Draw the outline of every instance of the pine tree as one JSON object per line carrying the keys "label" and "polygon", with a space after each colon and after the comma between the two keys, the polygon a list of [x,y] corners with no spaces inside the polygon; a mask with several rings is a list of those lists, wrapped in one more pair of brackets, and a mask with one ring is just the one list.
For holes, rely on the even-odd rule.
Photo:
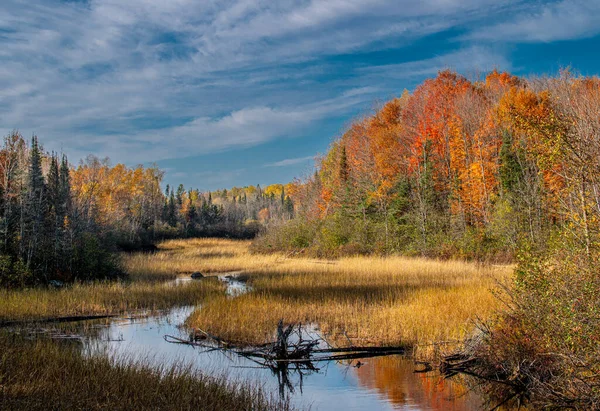
{"label": "pine tree", "polygon": [[56,215],[60,206],[60,180],[59,171],[58,160],[55,154],[53,153],[50,159],[50,165],[47,178],[47,192],[49,212]]}
{"label": "pine tree", "polygon": [[38,272],[36,274],[38,281],[47,276],[41,260],[43,256],[43,250],[38,250],[38,246],[43,236],[42,230],[46,211],[46,190],[44,178],[42,170],[42,156],[39,148],[37,136],[33,136],[30,153],[28,186],[27,187],[27,201],[26,205],[23,238],[27,239],[24,243],[23,256],[28,268]]}
{"label": "pine tree", "polygon": [[61,217],[64,225],[64,218],[67,217],[72,210],[71,186],[70,171],[67,157],[63,155],[59,172],[59,205],[58,212]]}
{"label": "pine tree", "polygon": [[294,205],[290,197],[288,196],[286,196],[284,203],[284,210],[287,214],[289,219],[292,219],[294,215]]}
{"label": "pine tree", "polygon": [[196,207],[193,201],[190,198],[190,203],[188,208],[187,211],[186,219],[188,223],[187,230],[189,235],[193,234],[195,230],[195,224],[197,217],[197,212]]}
{"label": "pine tree", "polygon": [[180,184],[177,189],[176,194],[176,198],[178,207],[181,208],[183,205],[183,200],[185,192],[185,189],[183,184]]}
{"label": "pine tree", "polygon": [[57,269],[58,263],[61,232],[60,227],[60,181],[58,161],[56,156],[53,152],[50,158],[50,164],[47,179],[47,197],[46,232],[43,237],[51,243],[51,260],[50,264],[53,272]]}
{"label": "pine tree", "polygon": [[72,201],[70,170],[67,157],[63,154],[59,171],[59,194],[56,209],[58,227],[58,247],[60,247],[58,259],[58,264],[59,268],[73,275],[73,246],[71,238],[68,233],[73,233],[71,225],[73,216],[71,216],[73,205]]}
{"label": "pine tree", "polygon": [[177,212],[175,196],[172,190],[169,197],[168,204],[167,221],[170,226],[175,227],[176,227],[177,223],[177,216],[176,214]]}

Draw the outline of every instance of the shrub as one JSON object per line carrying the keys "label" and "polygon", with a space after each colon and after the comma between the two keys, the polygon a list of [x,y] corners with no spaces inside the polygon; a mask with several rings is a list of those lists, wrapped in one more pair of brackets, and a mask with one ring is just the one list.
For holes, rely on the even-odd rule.
{"label": "shrub", "polygon": [[494,325],[486,329],[482,340],[475,348],[475,357],[479,359],[476,368],[477,373],[491,379],[499,380],[501,384],[489,386],[490,393],[497,397],[506,398],[517,396],[529,399],[534,407],[549,408],[600,409],[600,313],[600,265],[594,256],[588,256],[585,251],[565,244],[551,252],[537,253],[527,250],[520,255],[514,286],[507,294],[509,309]]}
{"label": "shrub", "polygon": [[21,260],[16,260],[5,254],[0,254],[0,287],[11,288],[23,287],[33,283],[33,276]]}

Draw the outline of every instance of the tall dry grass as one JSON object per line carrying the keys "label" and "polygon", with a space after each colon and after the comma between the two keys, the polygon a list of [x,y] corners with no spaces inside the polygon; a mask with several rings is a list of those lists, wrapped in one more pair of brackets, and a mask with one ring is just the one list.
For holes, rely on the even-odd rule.
{"label": "tall dry grass", "polygon": [[475,318],[486,318],[492,315],[498,304],[491,291],[498,280],[503,278],[511,271],[511,267],[487,265],[460,261],[443,261],[401,257],[350,257],[332,261],[316,260],[305,258],[287,258],[283,254],[257,255],[249,251],[249,242],[211,239],[168,241],[159,245],[161,252],[153,255],[132,255],[124,262],[133,276],[162,276],[199,271],[206,273],[242,270],[249,274],[253,292],[233,299],[223,296],[210,299],[190,317],[187,324],[204,329],[227,339],[250,344],[261,343],[272,338],[277,322],[282,318],[287,322],[318,323],[326,334],[341,343],[351,343],[413,346],[463,338],[471,332]]}
{"label": "tall dry grass", "polygon": [[259,387],[207,376],[181,366],[156,370],[138,363],[117,361],[105,356],[84,357],[78,347],[62,346],[51,341],[30,341],[18,336],[0,333],[0,410],[65,410],[69,409],[88,410],[191,410],[195,409],[210,410],[289,410],[288,405],[268,395]]}
{"label": "tall dry grass", "polygon": [[82,315],[116,314],[144,310],[155,310],[166,309],[176,305],[191,305],[199,303],[208,297],[223,294],[224,286],[216,281],[204,281],[191,283],[183,287],[176,287],[161,283],[143,282],[104,282],[75,284],[65,288],[56,290],[52,289],[38,288],[15,290],[0,290],[0,321],[32,320],[56,317]]}

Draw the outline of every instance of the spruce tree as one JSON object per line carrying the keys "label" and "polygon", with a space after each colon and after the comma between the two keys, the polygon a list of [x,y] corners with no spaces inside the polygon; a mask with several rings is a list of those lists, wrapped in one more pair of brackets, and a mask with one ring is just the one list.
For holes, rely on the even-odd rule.
{"label": "spruce tree", "polygon": [[64,222],[64,217],[67,217],[71,211],[72,206],[71,189],[70,171],[67,157],[63,154],[59,174],[59,199],[60,201],[58,211]]}
{"label": "spruce tree", "polygon": [[24,234],[23,238],[26,238],[23,250],[24,254],[23,256],[28,268],[38,272],[36,276],[39,281],[47,275],[42,264],[43,250],[37,249],[43,236],[42,229],[45,218],[46,208],[46,190],[44,178],[42,170],[42,155],[38,143],[38,139],[34,135],[32,142],[30,153],[28,182],[27,189],[27,197],[24,226]]}
{"label": "spruce tree", "polygon": [[58,161],[56,155],[52,153],[47,179],[47,201],[46,228],[44,238],[52,245],[48,248],[51,250],[51,260],[50,264],[52,271],[56,271],[58,264],[61,232],[60,227],[60,181]]}
{"label": "spruce tree", "polygon": [[175,227],[177,224],[177,217],[176,213],[177,213],[175,196],[174,195],[173,191],[171,191],[168,203],[168,206],[167,221],[170,226]]}

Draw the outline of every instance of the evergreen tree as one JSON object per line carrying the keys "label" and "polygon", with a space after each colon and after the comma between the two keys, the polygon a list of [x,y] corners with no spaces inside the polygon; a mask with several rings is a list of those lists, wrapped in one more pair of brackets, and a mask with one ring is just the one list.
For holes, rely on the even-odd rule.
{"label": "evergreen tree", "polygon": [[58,207],[57,211],[64,225],[64,218],[68,216],[72,209],[71,186],[70,170],[67,158],[65,155],[63,155],[59,172],[59,200]]}
{"label": "evergreen tree", "polygon": [[51,258],[50,265],[53,272],[57,270],[58,261],[60,250],[60,239],[61,235],[60,224],[60,180],[58,160],[54,152],[50,158],[50,164],[47,179],[47,201],[46,228],[45,239],[51,242]]}
{"label": "evergreen tree", "polygon": [[168,224],[173,227],[176,227],[177,223],[177,215],[176,200],[173,191],[171,191],[168,202],[167,219]]}
{"label": "evergreen tree", "polygon": [[183,200],[185,193],[185,189],[183,184],[180,184],[177,189],[176,195],[177,205],[181,208],[183,204]]}
{"label": "evergreen tree", "polygon": [[284,210],[287,215],[288,218],[291,219],[294,217],[294,205],[290,197],[288,196],[287,195],[284,201],[284,207],[283,205]]}
{"label": "evergreen tree", "polygon": [[38,143],[38,139],[34,136],[32,142],[30,153],[29,175],[27,189],[27,196],[26,209],[24,213],[23,238],[27,238],[22,247],[23,252],[22,255],[26,263],[28,268],[32,269],[38,280],[46,277],[45,268],[42,263],[41,258],[43,251],[37,249],[43,237],[42,229],[44,224],[46,208],[46,190],[44,178],[42,170],[42,155]]}

